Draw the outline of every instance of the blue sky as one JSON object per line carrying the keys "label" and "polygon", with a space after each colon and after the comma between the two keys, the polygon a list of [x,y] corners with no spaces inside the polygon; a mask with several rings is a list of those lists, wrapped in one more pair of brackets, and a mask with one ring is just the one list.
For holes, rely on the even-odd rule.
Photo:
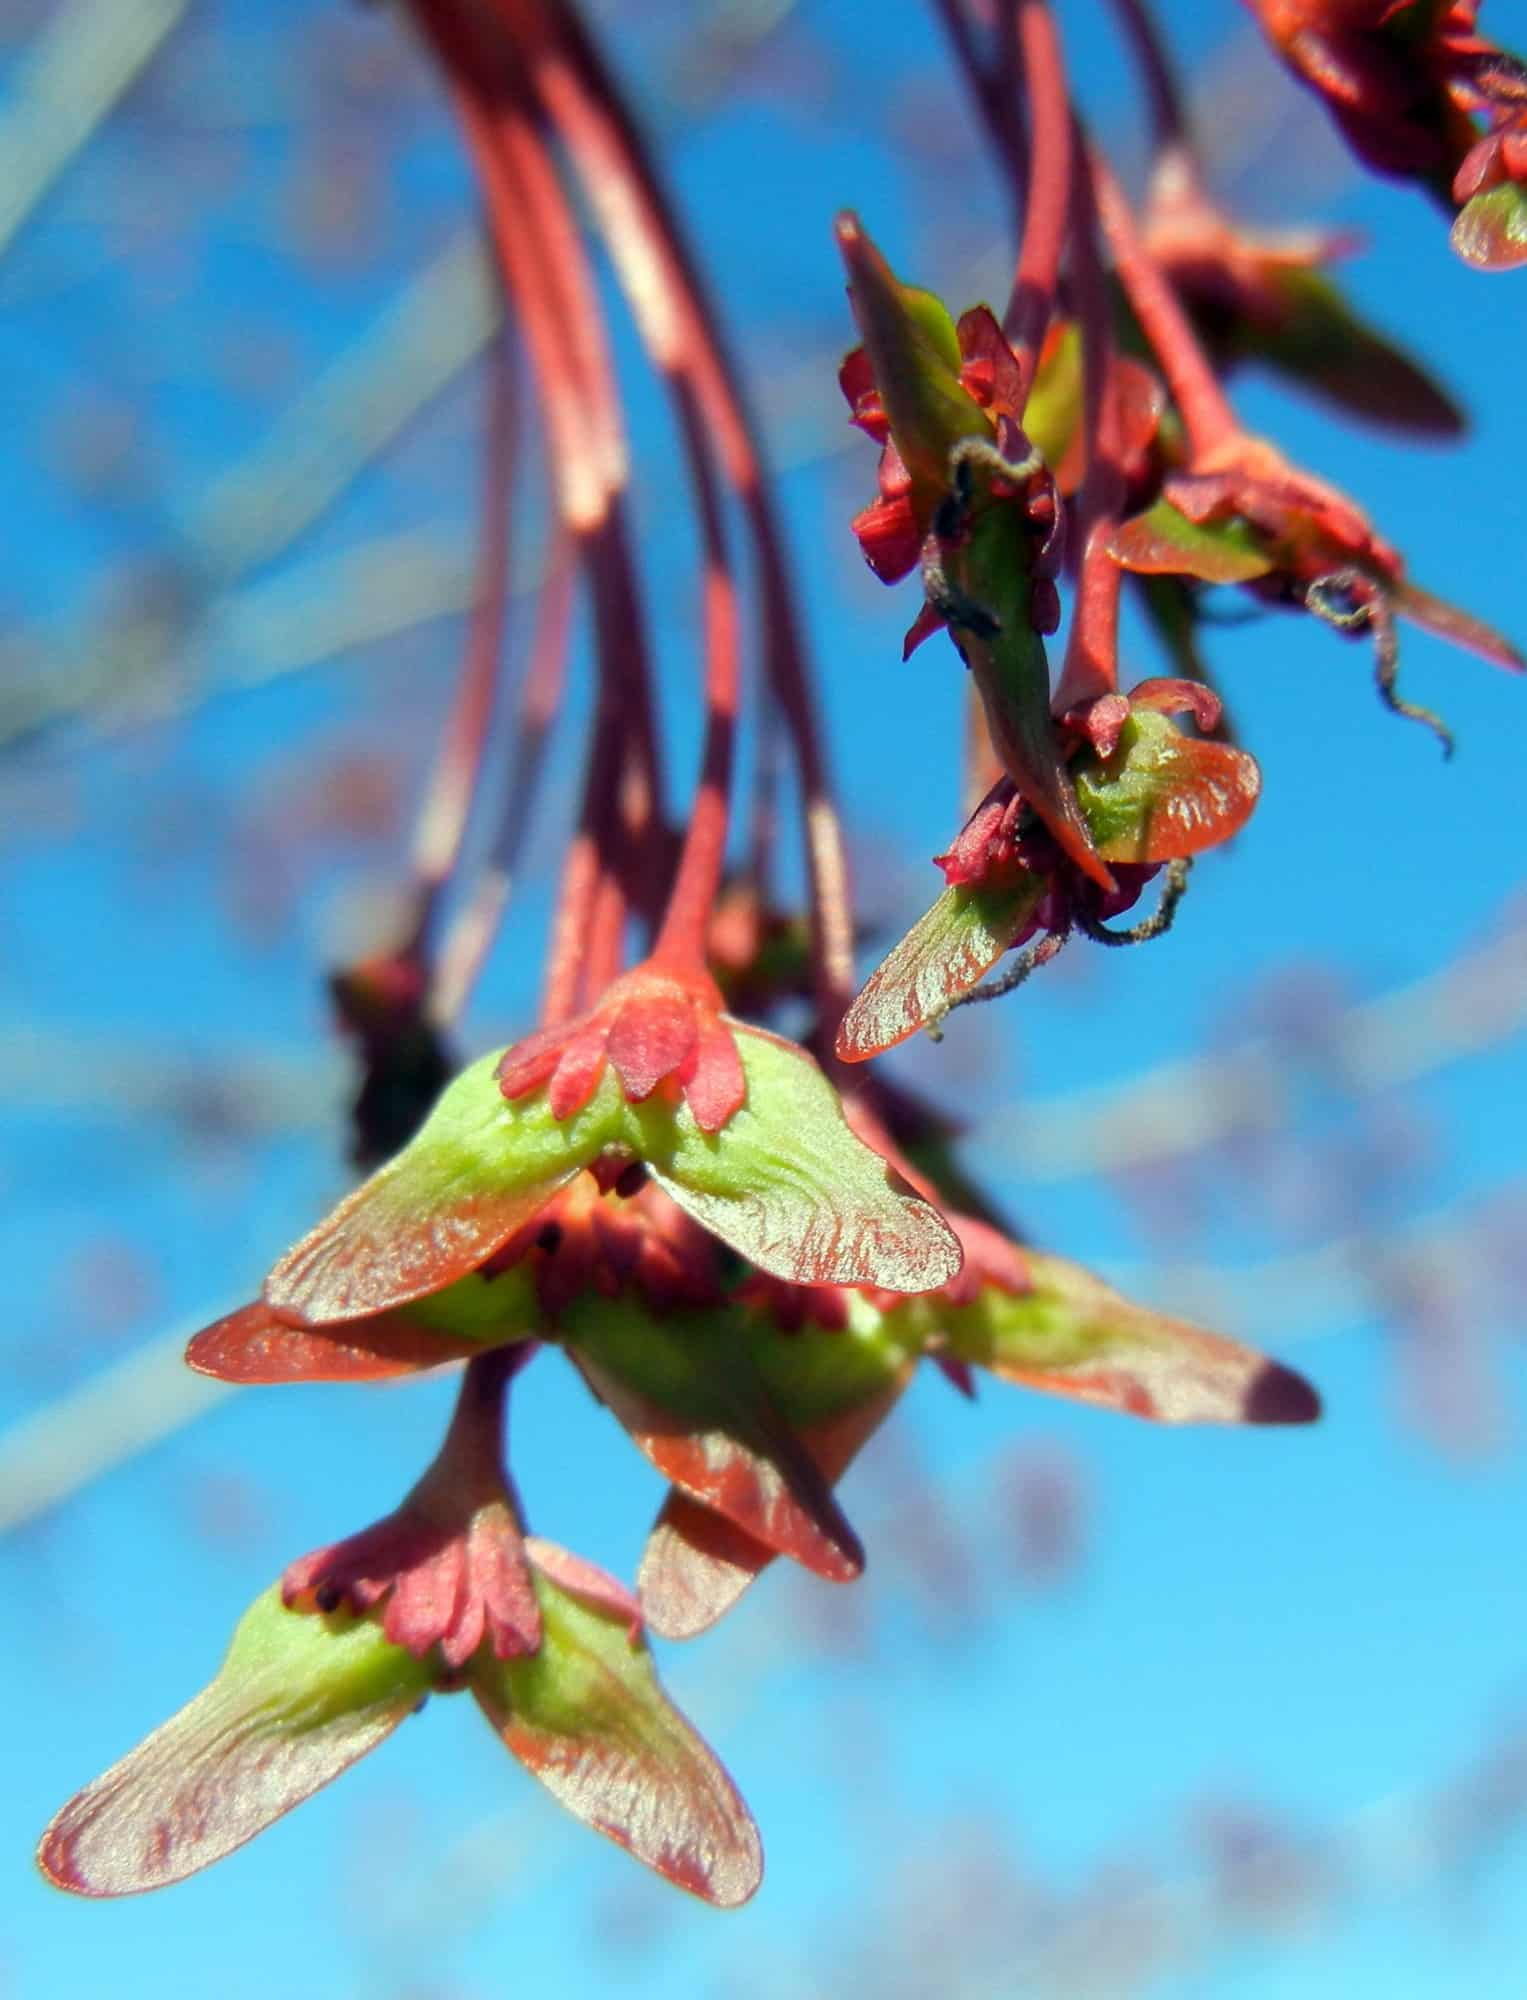
{"label": "blue sky", "polygon": [[[872,1562],[850,1594],[773,1572],[717,1635],[662,1657],[672,1691],[729,1762],[763,1827],[770,1873],[755,1905],[727,1918],[687,1904],[558,1815],[460,1703],[439,1702],[344,1782],[206,1877],[139,1903],[87,1908],[33,1879],[28,1850],[51,1810],[210,1677],[234,1618],[290,1557],[386,1511],[432,1448],[449,1389],[247,1391],[1,1540],[7,1745],[0,1991],[23,1997],[188,1992],[498,1996],[549,1980],[571,1993],[1136,1992],[1215,2000],[1495,2000],[1527,1980],[1527,1847],[1512,1822],[1475,1842],[1457,1833],[1487,1765],[1504,1800],[1527,1721],[1520,1271],[1524,1055],[1520,1038],[1367,1098],[1347,1096],[1303,1044],[1277,1072],[1293,1135],[1129,1178],[1026,1170],[1017,1121],[1075,1117],[1076,1093],[1238,1039],[1277,979],[1310,1010],[1317,977],[1356,1001],[1423,979],[1487,939],[1520,886],[1520,683],[1419,633],[1405,637],[1405,686],[1455,725],[1457,759],[1378,708],[1362,650],[1287,618],[1214,631],[1210,651],[1266,789],[1247,833],[1203,868],[1174,934],[1151,950],[1069,963],[906,1063],[972,1120],[968,1154],[1037,1240],[1176,1303],[1190,1268],[1220,1275],[1220,1322],[1304,1367],[1328,1403],[1317,1431],[1176,1434],[990,1387],[973,1409],[924,1381],[844,1489]],[[0,469],[15,509],[7,585],[15,690],[58,692],[145,601],[197,607],[147,647],[168,714],[68,723],[1,750],[0,1247],[15,1278],[2,1414],[17,1424],[152,1342],[228,1310],[344,1183],[318,974],[385,889],[391,830],[337,832],[321,808],[359,758],[380,758],[406,807],[460,635],[441,619],[272,679],[255,612],[316,601],[324,565],[379,536],[420,536],[447,574],[469,539],[478,402],[470,380],[450,385],[316,524],[248,578],[217,573],[194,529],[207,485],[356,342],[468,213],[462,168],[427,88],[365,89],[398,32],[385,16],[236,1],[189,19],[0,262]],[[889,927],[923,907],[955,817],[960,676],[939,644],[898,663],[910,606],[863,571],[846,528],[874,473],[868,446],[847,446],[830,369],[848,328],[828,230],[835,209],[858,207],[905,275],[954,285],[1001,244],[1006,221],[918,11],[871,39],[849,0],[798,6],[719,109],[667,117],[673,173],[778,433],[783,490],[867,902]],[[1210,117],[1248,210],[1363,230],[1352,294],[1463,391],[1475,429],[1446,452],[1355,430],[1257,380],[1237,392],[1246,420],[1365,503],[1423,580],[1523,638],[1521,282],[1466,273],[1421,198],[1351,176],[1313,112],[1247,56],[1230,7],[1213,12]],[[551,1357],[529,1377],[513,1418],[515,1468],[538,1529],[629,1573],[658,1494],[655,1481]],[[665,671],[681,687],[692,633],[663,420],[622,335],[640,474],[637,509]],[[1374,1257],[1437,1241],[1430,1340],[1348,1283],[1330,1312],[1305,1254],[1364,1230]],[[1232,1805],[1286,1831],[1303,1887],[1228,1916],[1195,1831]],[[504,1039],[527,1018],[555,824],[470,1017],[473,1048]],[[1014,1573],[1011,1481],[1050,1465],[1077,1492],[1079,1556],[1051,1582]],[[653,111],[703,9],[604,10]],[[1093,8],[1066,11],[1098,129],[1134,160],[1134,126]],[[1065,1956],[1108,1939],[1099,1911],[1133,1923],[1130,1986]],[[229,1138],[206,1107],[207,1081],[254,1073],[245,1128]],[[16,116],[31,8],[9,25],[0,119]],[[324,237],[326,173],[357,205]],[[164,1079],[191,1074],[204,1096],[170,1116]],[[1168,21],[1203,38],[1205,10],[1180,4]],[[693,737],[676,701],[676,771]]]}

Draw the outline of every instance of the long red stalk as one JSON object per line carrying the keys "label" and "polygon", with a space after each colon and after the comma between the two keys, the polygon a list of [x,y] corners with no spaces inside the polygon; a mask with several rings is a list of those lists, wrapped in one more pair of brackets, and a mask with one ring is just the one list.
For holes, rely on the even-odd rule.
{"label": "long red stalk", "polygon": [[1193,460],[1204,459],[1235,435],[1239,427],[1214,371],[1164,273],[1146,248],[1128,202],[1101,151],[1095,147],[1090,152],[1091,177],[1098,212],[1121,285],[1164,376],[1187,432]]}
{"label": "long red stalk", "polygon": [[1081,546],[1076,596],[1065,658],[1052,701],[1057,715],[1111,692],[1117,688],[1118,628],[1123,573],[1109,551],[1124,498],[1115,354],[1110,305],[1098,244],[1096,208],[1087,156],[1078,143],[1073,153],[1073,174],[1071,283],[1082,334],[1086,469],[1076,508],[1076,532]]}
{"label": "long red stalk", "polygon": [[1030,131],[1028,197],[1018,262],[1003,325],[1017,355],[1025,396],[1032,385],[1045,335],[1052,317],[1071,208],[1072,115],[1065,67],[1054,19],[1046,0],[1018,0],[1016,23]]}
{"label": "long red stalk", "polygon": [[722,879],[728,831],[739,692],[739,619],[736,584],[728,555],[719,494],[708,439],[690,381],[678,384],[677,402],[702,535],[705,684],[706,725],[699,783],[654,955],[704,970],[709,920]]}
{"label": "long red stalk", "polygon": [[618,411],[599,393],[603,377],[601,325],[590,289],[582,285],[576,239],[569,245],[555,205],[543,201],[556,179],[522,95],[506,72],[500,51],[472,31],[455,0],[413,0],[415,14],[439,61],[483,191],[491,236],[535,372],[560,515],[573,530],[588,530],[604,519],[610,489],[624,480],[624,446]]}
{"label": "long red stalk", "polygon": [[464,661],[442,745],[416,828],[412,863],[417,890],[416,949],[428,959],[442,893],[457,868],[473,802],[478,790],[500,674],[508,589],[510,508],[515,430],[515,379],[510,336],[506,330],[495,340],[487,358],[489,403],[480,506],[477,572]]}
{"label": "long red stalk", "polygon": [[499,819],[474,890],[442,941],[431,986],[429,1012],[443,1026],[459,1018],[486,959],[506,907],[539,790],[550,732],[561,703],[566,668],[576,568],[574,539],[564,529],[555,538],[540,587],[527,667],[520,687],[509,766]]}
{"label": "long red stalk", "polygon": [[[636,884],[644,907],[651,906],[659,825],[660,768],[645,629],[624,515],[626,447],[599,303],[581,237],[542,133],[540,109],[525,87],[523,53],[457,0],[414,0],[415,10],[441,61],[486,198],[490,227],[541,390],[560,517],[573,536],[592,593],[600,687],[589,775],[608,785],[620,808],[612,821],[587,804],[563,880],[569,902],[556,917],[548,1005],[562,1007],[582,976],[572,960],[587,939],[597,882],[612,876],[624,898]],[[627,747],[614,762],[600,747],[616,717]]]}
{"label": "long red stalk", "polygon": [[756,562],[763,617],[766,665],[776,699],[789,731],[800,782],[819,1002],[828,1038],[854,990],[853,933],[846,854],[819,731],[784,546],[765,476],[761,449],[716,315],[696,272],[676,216],[593,42],[564,0],[492,0],[523,51],[535,87],[577,166],[655,364],[671,378],[687,378],[742,508]]}
{"label": "long red stalk", "polygon": [[579,821],[565,854],[548,947],[540,1019],[548,1027],[573,1017],[584,989],[596,906],[607,881],[613,887],[603,895],[607,931],[611,893],[620,896],[622,926],[624,917],[624,895],[614,874],[606,870],[603,861],[621,775],[621,711],[618,702],[605,692],[597,704],[588,752]]}

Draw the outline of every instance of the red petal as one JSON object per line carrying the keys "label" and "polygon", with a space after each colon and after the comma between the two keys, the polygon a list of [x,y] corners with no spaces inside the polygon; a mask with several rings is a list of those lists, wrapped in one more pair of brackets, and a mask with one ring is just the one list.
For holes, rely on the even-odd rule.
{"label": "red petal", "polygon": [[[313,1611],[317,1591],[325,1585],[341,1604],[360,1614],[371,1607],[392,1587],[403,1572],[428,1563],[440,1550],[444,1532],[401,1509],[334,1544],[323,1546],[291,1562],[283,1572],[280,1588],[284,1606]],[[421,1652],[433,1641],[426,1640]]]}
{"label": "red petal", "polygon": [[729,1027],[718,1017],[705,1012],[698,1016],[698,1036],[689,1058],[680,1073],[686,1099],[700,1129],[712,1134],[720,1131],[746,1101],[746,1080],[736,1041]]}
{"label": "red petal", "polygon": [[930,602],[926,601],[904,636],[902,654],[903,661],[907,660],[930,637],[945,626],[946,621],[943,614]]}
{"label": "red petal", "polygon": [[438,1643],[449,1665],[459,1666],[472,1656],[481,1640],[484,1621],[482,1606],[469,1590],[467,1552],[463,1539],[454,1534],[400,1571],[394,1578],[381,1624],[385,1638],[421,1659]]}
{"label": "red petal", "polygon": [[498,1073],[499,1086],[505,1098],[512,1100],[528,1093],[543,1083],[556,1067],[567,1038],[566,1025],[542,1029],[510,1047],[502,1058]]}
{"label": "red petal", "polygon": [[889,434],[889,427],[874,379],[873,371],[865,348],[861,345],[847,354],[838,371],[839,386],[852,412],[851,421],[880,443],[884,444]]}
{"label": "red petal", "polygon": [[1144,680],[1129,691],[1129,705],[1169,714],[1191,713],[1198,728],[1208,735],[1219,726],[1223,707],[1220,697],[1204,683],[1184,678],[1161,677]]}
{"label": "red petal", "polygon": [[[467,1547],[471,1586],[482,1607],[487,1633],[496,1656],[503,1659],[534,1654],[542,1640],[542,1617],[526,1559],[529,1552],[505,1506],[498,1505],[478,1513],[468,1530]],[[468,1655],[445,1652],[452,1664],[462,1664]]]}
{"label": "red petal", "polygon": [[1487,186],[1501,179],[1501,134],[1492,132],[1479,140],[1465,155],[1455,172],[1451,191],[1455,202],[1461,205]]}
{"label": "red petal", "polygon": [[903,495],[895,498],[878,498],[854,517],[852,528],[867,562],[881,580],[889,584],[899,581],[918,566],[924,534],[910,498]]}
{"label": "red petal", "polygon": [[875,389],[874,373],[866,350],[862,344],[853,348],[845,355],[838,372],[839,387],[850,405],[856,404],[863,395]]}
{"label": "red petal", "polygon": [[[1115,691],[1111,691],[1067,709],[1063,718],[1067,726],[1075,728],[1085,737],[1099,757],[1106,759],[1114,753],[1124,723],[1128,716],[1132,698]],[[946,879],[951,879],[946,868]]]}
{"label": "red petal", "polygon": [[953,887],[982,882],[988,877],[998,859],[1013,860],[1012,839],[1022,811],[1022,801],[1006,774],[998,777],[970,815],[947,852],[933,858],[944,874],[947,885]]}
{"label": "red petal", "polygon": [[696,1047],[699,1033],[695,1003],[684,994],[659,990],[634,995],[621,1005],[608,1031],[607,1052],[629,1102],[643,1102],[663,1079],[678,1071]]}
{"label": "red petal", "polygon": [[547,1103],[554,1117],[560,1120],[573,1116],[589,1102],[598,1088],[606,1063],[607,1024],[598,1016],[567,1038],[548,1085]]}

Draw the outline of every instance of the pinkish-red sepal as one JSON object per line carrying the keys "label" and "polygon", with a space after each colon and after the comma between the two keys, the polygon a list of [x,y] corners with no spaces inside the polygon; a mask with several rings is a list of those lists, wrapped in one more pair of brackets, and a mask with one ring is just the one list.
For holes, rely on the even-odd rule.
{"label": "pinkish-red sepal", "polygon": [[360,1533],[294,1561],[282,1575],[282,1598],[287,1607],[331,1612],[342,1607],[360,1615],[385,1602],[379,1622],[386,1639],[422,1660],[436,1645],[449,1668],[461,1669],[486,1639],[501,1660],[535,1653],[541,1642],[541,1620],[518,1527],[506,1499],[486,1502],[455,1527],[404,1507]]}
{"label": "pinkish-red sepal", "polygon": [[499,1065],[499,1089],[512,1102],[544,1085],[551,1114],[560,1121],[582,1109],[596,1093],[607,1066],[613,1069],[629,1102],[644,1103],[665,1081],[678,1088],[703,1132],[718,1133],[746,1100],[746,1081],[732,1031],[723,1018],[721,992],[705,972],[676,972],[649,961],[614,981],[594,1008],[570,1023],[541,1031],[510,1047]]}

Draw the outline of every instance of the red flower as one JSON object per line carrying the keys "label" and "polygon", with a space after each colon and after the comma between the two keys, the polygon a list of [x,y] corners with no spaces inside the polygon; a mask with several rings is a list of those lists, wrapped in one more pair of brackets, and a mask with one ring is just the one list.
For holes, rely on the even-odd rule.
{"label": "red flower", "polygon": [[676,1884],[720,1906],[744,1902],[761,1879],[757,1830],[723,1768],[660,1691],[635,1598],[613,1577],[564,1549],[522,1534],[499,1452],[504,1383],[513,1364],[498,1357],[469,1368],[449,1435],[434,1465],[397,1512],[360,1534],[301,1560],[247,1612],[213,1684],[63,1808],[44,1834],[38,1862],[57,1885],[91,1897],[134,1894],[182,1879],[239,1847],[381,1743],[432,1694],[470,1692],[503,1745],[568,1810]]}
{"label": "red flower", "polygon": [[890,437],[889,426],[865,348],[853,348],[840,367],[838,381],[852,411],[850,420],[882,447],[878,468],[879,498],[857,515],[851,525],[867,562],[884,583],[895,583],[916,568],[927,528],[914,501],[911,475]]}
{"label": "red flower", "polygon": [[1048,884],[1027,921],[1011,941],[1014,948],[1039,931],[1061,932],[1071,927],[1077,907],[1085,907],[1099,919],[1108,919],[1131,908],[1160,865],[1113,864],[1116,890],[1104,891],[1069,861],[1005,777],[992,787],[946,852],[933,858],[950,887],[1000,888],[1040,875]]}
{"label": "red flower", "polygon": [[[882,961],[846,1012],[835,1044],[841,1060],[860,1062],[939,1022],[1009,952],[1038,937],[1023,976],[1056,952],[1074,927],[1105,942],[1120,940],[1100,927],[1131,907],[1163,863],[1180,863],[1233,835],[1246,822],[1260,792],[1260,775],[1253,759],[1232,746],[1180,730],[1169,718],[1187,712],[1202,733],[1217,727],[1221,705],[1211,690],[1197,682],[1158,678],[1101,698],[1067,722],[1081,740],[1068,769],[1084,822],[1111,874],[1106,888],[1064,851],[1019,789],[1005,776],[992,787],[945,854],[935,858],[947,883],[944,893]],[[1155,935],[1171,913],[1166,901],[1161,915],[1150,920],[1142,935]]]}
{"label": "red flower", "polygon": [[[854,518],[853,529],[868,563],[882,581],[894,584],[917,567],[935,516],[949,489],[947,467],[942,483],[913,477],[891,437],[889,422],[865,347],[852,349],[839,370],[839,384],[852,409],[851,421],[883,447],[878,470],[879,498]],[[1016,464],[1028,457],[1031,448],[1022,428],[1024,392],[1015,356],[989,308],[980,305],[961,315],[955,329],[962,358],[958,384],[994,422],[996,451]],[[1029,517],[1040,544],[1036,565],[1035,630],[1054,631],[1060,616],[1054,584],[1061,558],[1060,522],[1050,481],[1044,478],[1013,497]],[[925,612],[908,634],[908,653],[944,621]]]}
{"label": "red flower", "polygon": [[520,1535],[506,1499],[487,1500],[454,1524],[437,1520],[418,1490],[395,1514],[336,1544],[319,1549],[289,1565],[282,1579],[282,1601],[289,1607],[330,1613],[343,1607],[360,1616],[386,1601],[378,1622],[385,1637],[422,1660],[436,1645],[449,1668],[461,1668],[486,1640],[499,1659],[532,1655],[540,1645],[541,1623]]}
{"label": "red flower", "polygon": [[1300,78],[1322,96],[1351,146],[1366,163],[1383,173],[1423,177],[1446,166],[1469,128],[1464,111],[1450,100],[1446,84],[1455,59],[1470,39],[1478,0],[1456,0],[1454,5],[1424,10],[1435,17],[1421,33],[1414,33],[1418,11],[1408,0],[1249,0],[1265,31]]}
{"label": "red flower", "polygon": [[542,1643],[542,1620],[526,1559],[519,1522],[502,1464],[500,1435],[505,1386],[527,1349],[475,1362],[463,1378],[455,1415],[437,1457],[397,1510],[351,1537],[292,1562],[282,1578],[281,1598],[288,1607],[330,1614],[342,1608],[359,1617],[383,1606],[377,1621],[386,1640],[423,1660],[437,1646],[448,1669],[461,1669],[486,1641],[499,1660],[534,1655]]}
{"label": "red flower", "polygon": [[1461,203],[1486,190],[1509,180],[1527,185],[1527,90],[1523,90],[1523,103],[1514,111],[1505,112],[1494,129],[1472,147],[1454,176],[1453,191],[1456,199]]}

